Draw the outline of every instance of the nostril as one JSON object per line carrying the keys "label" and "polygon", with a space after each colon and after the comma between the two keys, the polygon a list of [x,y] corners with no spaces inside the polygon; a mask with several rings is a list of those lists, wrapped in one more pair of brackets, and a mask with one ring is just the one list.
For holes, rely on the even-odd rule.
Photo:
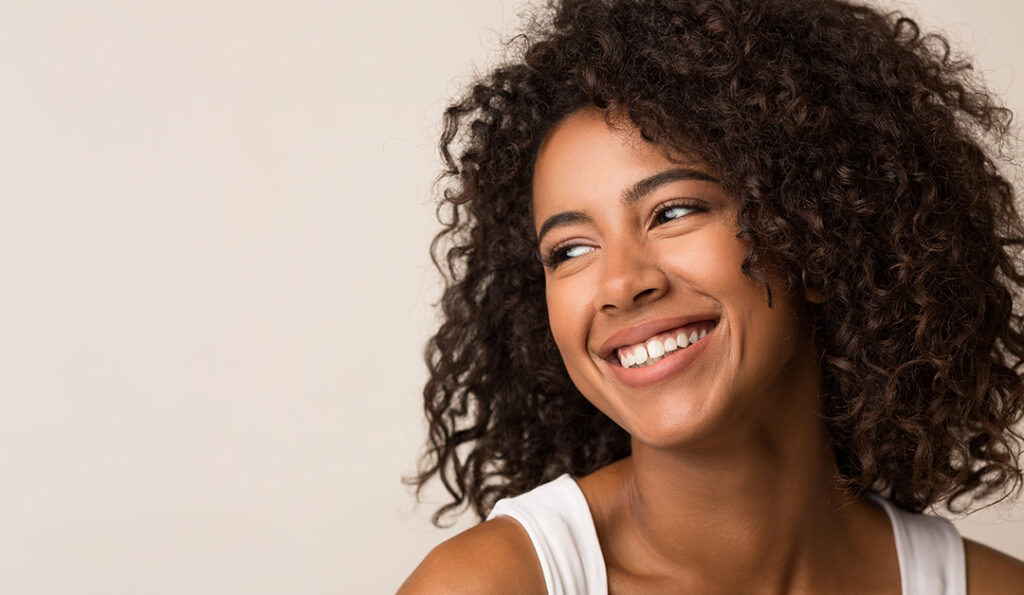
{"label": "nostril", "polygon": [[642,291],[635,295],[634,300],[635,301],[655,292],[655,288],[649,288],[643,291]]}

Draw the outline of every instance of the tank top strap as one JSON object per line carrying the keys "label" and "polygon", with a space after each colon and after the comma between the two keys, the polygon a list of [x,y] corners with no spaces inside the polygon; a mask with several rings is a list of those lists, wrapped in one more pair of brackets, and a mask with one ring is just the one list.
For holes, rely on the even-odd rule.
{"label": "tank top strap", "polygon": [[548,595],[607,594],[607,577],[603,556],[587,501],[575,480],[566,473],[559,477],[519,496],[498,500],[486,520],[499,516],[509,516],[521,524],[527,532],[540,562]]}
{"label": "tank top strap", "polygon": [[892,524],[901,575],[902,595],[967,595],[965,557],[963,542],[956,528],[949,521],[936,516],[912,513],[896,506],[877,494],[871,493],[871,497],[883,506]]}

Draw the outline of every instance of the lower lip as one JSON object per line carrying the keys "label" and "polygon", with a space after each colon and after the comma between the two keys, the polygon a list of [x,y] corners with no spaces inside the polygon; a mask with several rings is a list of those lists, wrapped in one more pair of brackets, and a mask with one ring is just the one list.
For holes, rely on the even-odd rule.
{"label": "lower lip", "polygon": [[613,372],[622,383],[633,388],[642,388],[656,384],[688,368],[694,360],[700,356],[707,347],[710,339],[714,337],[719,325],[717,325],[696,343],[684,349],[678,349],[664,357],[655,364],[639,368],[624,368],[618,365],[608,363]]}

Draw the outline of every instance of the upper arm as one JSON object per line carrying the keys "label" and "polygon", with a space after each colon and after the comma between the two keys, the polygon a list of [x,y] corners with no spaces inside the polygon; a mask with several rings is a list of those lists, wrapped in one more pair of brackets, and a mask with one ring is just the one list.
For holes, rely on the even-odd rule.
{"label": "upper arm", "polygon": [[994,549],[969,539],[964,538],[968,595],[999,595],[1024,591],[1024,562]]}
{"label": "upper arm", "polygon": [[398,595],[457,594],[486,594],[490,595],[546,593],[541,567],[525,529],[510,517],[498,517],[459,534],[435,547],[413,572],[398,590]]}

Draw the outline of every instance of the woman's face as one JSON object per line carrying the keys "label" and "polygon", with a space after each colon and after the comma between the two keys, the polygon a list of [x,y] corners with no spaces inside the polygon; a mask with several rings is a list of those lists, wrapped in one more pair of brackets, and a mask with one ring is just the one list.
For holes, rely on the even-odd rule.
{"label": "woman's face", "polygon": [[596,406],[644,444],[667,446],[691,443],[727,427],[745,423],[763,424],[779,417],[816,364],[805,329],[795,315],[794,304],[773,282],[773,307],[769,308],[764,286],[739,270],[750,244],[736,237],[737,203],[699,163],[674,163],[631,128],[610,129],[598,110],[583,110],[565,119],[545,140],[536,159],[533,186],[534,223],[546,269],[546,296],[553,335],[573,383]]}

